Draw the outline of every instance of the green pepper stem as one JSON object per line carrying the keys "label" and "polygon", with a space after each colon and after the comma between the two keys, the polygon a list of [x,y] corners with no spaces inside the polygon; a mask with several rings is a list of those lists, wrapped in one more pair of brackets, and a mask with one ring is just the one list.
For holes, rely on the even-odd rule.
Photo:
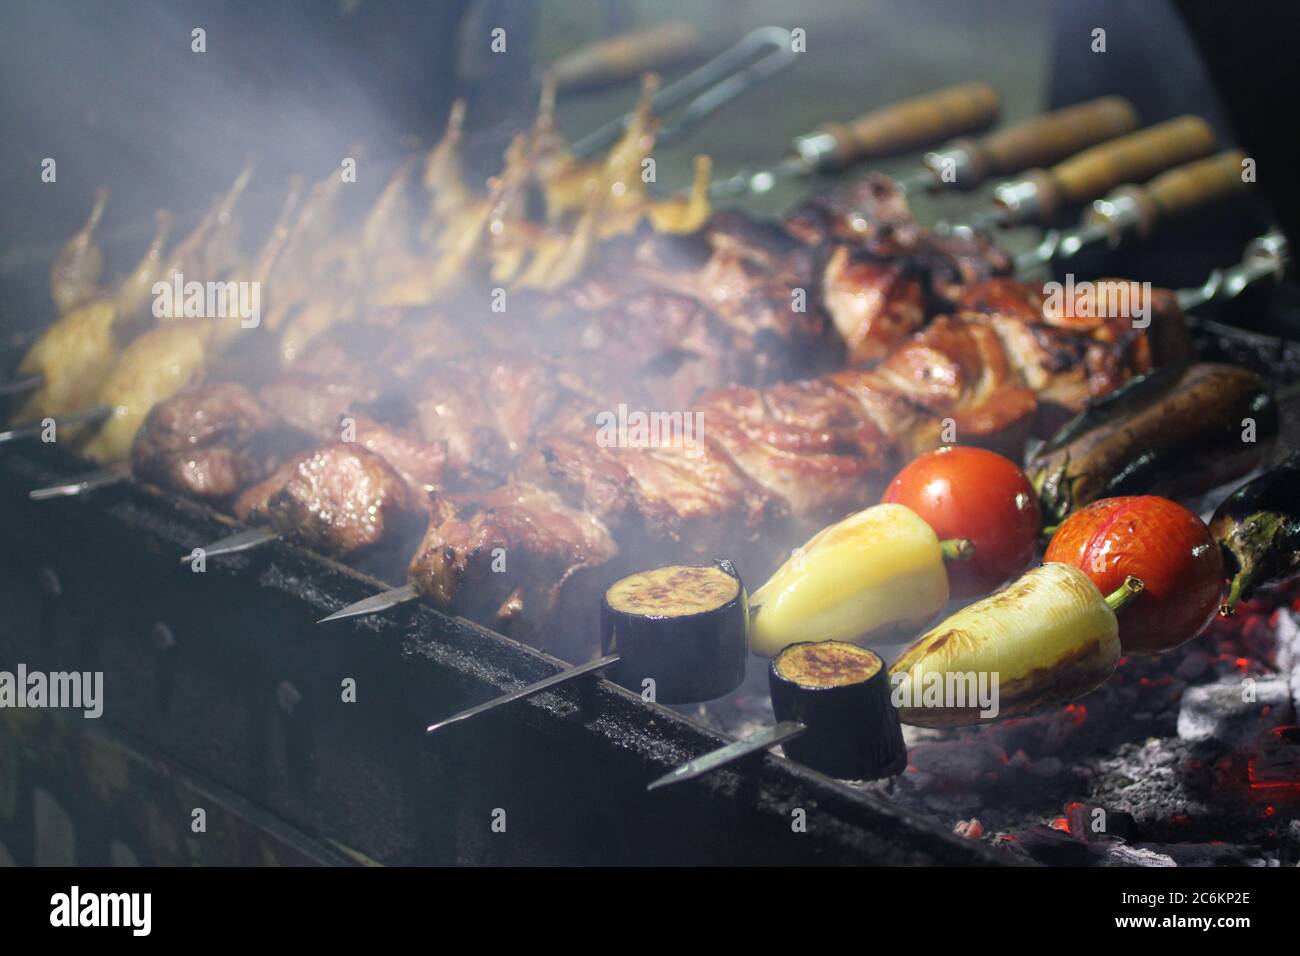
{"label": "green pepper stem", "polygon": [[975,555],[975,544],[968,539],[954,538],[939,541],[943,561],[967,561]]}
{"label": "green pepper stem", "polygon": [[1121,586],[1104,598],[1105,602],[1113,612],[1118,613],[1140,594],[1145,588],[1144,582],[1135,576],[1129,575],[1125,579]]}
{"label": "green pepper stem", "polygon": [[1221,616],[1228,617],[1233,614],[1238,603],[1256,575],[1253,567],[1245,567],[1238,571],[1231,581],[1227,599],[1219,605],[1218,611]]}

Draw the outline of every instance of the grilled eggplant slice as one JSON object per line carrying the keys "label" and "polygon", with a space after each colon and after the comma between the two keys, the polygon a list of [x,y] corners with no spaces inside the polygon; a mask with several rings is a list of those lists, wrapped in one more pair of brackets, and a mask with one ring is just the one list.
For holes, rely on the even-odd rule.
{"label": "grilled eggplant slice", "polygon": [[779,721],[801,721],[809,729],[783,745],[787,756],[816,770],[841,779],[868,780],[895,775],[905,769],[907,756],[897,711],[892,704],[889,680],[882,659],[872,651],[844,641],[800,642],[784,649],[772,662],[769,671],[769,685],[774,712]]}
{"label": "grilled eggplant slice", "polygon": [[672,565],[639,572],[620,579],[606,590],[601,607],[601,638],[603,654],[618,653],[621,660],[609,670],[611,679],[639,693],[645,689],[644,680],[654,680],[655,701],[670,704],[694,703],[714,699],[734,690],[744,680],[747,642],[748,601],[744,586],[730,561],[718,561],[710,566]]}
{"label": "grilled eggplant slice", "polygon": [[1300,452],[1293,452],[1282,463],[1240,487],[1221,503],[1210,522],[1210,531],[1222,551],[1227,573],[1231,575],[1228,596],[1220,607],[1220,614],[1231,614],[1239,600],[1249,599],[1258,588],[1286,582],[1300,574]]}
{"label": "grilled eggplant slice", "polygon": [[1173,498],[1205,492],[1258,466],[1267,457],[1278,430],[1277,404],[1260,377],[1245,368],[1204,362],[1182,370],[1160,371],[1135,379],[1070,422],[1033,457],[1026,471],[1038,492],[1046,525],[1057,525],[1073,510],[1102,498],[1136,494],[1160,495]]}

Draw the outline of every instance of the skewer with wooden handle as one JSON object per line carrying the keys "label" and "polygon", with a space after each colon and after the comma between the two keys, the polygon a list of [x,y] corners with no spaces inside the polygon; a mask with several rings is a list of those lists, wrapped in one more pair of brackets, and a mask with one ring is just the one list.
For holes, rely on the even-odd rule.
{"label": "skewer with wooden handle", "polygon": [[1034,169],[1015,180],[1002,183],[994,191],[995,209],[976,220],[975,227],[1004,226],[1053,220],[1065,208],[1087,202],[1125,183],[1145,181],[1165,169],[1203,157],[1213,150],[1215,139],[1213,131],[1203,119],[1193,116],[1182,116],[1090,148],[1048,169]]}
{"label": "skewer with wooden handle", "polygon": [[1138,122],[1137,112],[1130,102],[1122,97],[1109,96],[1042,114],[991,132],[979,138],[960,138],[935,151],[928,152],[923,159],[923,169],[895,181],[906,191],[924,188],[934,190],[946,189],[971,190],[992,176],[1011,174],[1022,170],[1046,165],[1136,129]]}
{"label": "skewer with wooden handle", "polygon": [[682,21],[671,21],[640,30],[618,35],[583,46],[557,59],[547,70],[558,90],[586,88],[616,83],[682,60],[696,52],[699,45],[698,31],[690,24]]}
{"label": "skewer with wooden handle", "polygon": [[1023,273],[1054,259],[1069,259],[1085,248],[1104,242],[1116,245],[1129,235],[1144,240],[1168,223],[1185,218],[1243,192],[1247,186],[1243,176],[1244,154],[1238,150],[1229,150],[1211,157],[1180,166],[1161,174],[1144,185],[1130,184],[1122,186],[1104,198],[1094,201],[1075,228],[1065,232],[1050,230],[1037,246],[1015,258],[1017,272]]}
{"label": "skewer with wooden handle", "polygon": [[976,82],[955,85],[875,110],[849,122],[824,124],[818,131],[796,138],[793,143],[793,155],[775,167],[757,172],[743,172],[713,184],[709,194],[714,197],[768,192],[780,179],[838,169],[866,159],[907,152],[991,125],[998,115],[999,101],[996,91],[986,83]]}

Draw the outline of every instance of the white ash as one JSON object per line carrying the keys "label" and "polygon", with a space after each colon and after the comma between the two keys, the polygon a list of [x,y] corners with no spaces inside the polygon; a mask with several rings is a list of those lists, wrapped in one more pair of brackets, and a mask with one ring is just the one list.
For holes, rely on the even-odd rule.
{"label": "white ash", "polygon": [[1286,723],[1290,715],[1290,689],[1285,675],[1284,676],[1226,678],[1212,684],[1190,687],[1183,694],[1177,722],[1177,731],[1180,738],[1190,741],[1213,740],[1223,749],[1234,749],[1250,745],[1264,731]]}
{"label": "white ash", "polygon": [[1174,867],[1178,865],[1171,856],[1145,848],[1129,846],[1120,842],[1108,848],[1107,855],[1104,866]]}
{"label": "white ash", "polygon": [[1279,670],[1289,681],[1292,711],[1291,717],[1292,721],[1300,720],[1300,660],[1300,621],[1294,611],[1287,609],[1277,613],[1277,624],[1274,634],[1276,642],[1276,663]]}

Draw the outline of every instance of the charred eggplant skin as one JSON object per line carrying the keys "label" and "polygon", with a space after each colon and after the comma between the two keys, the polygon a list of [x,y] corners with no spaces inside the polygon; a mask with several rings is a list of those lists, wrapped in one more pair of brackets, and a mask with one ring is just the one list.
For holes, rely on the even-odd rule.
{"label": "charred eggplant skin", "polygon": [[[906,768],[907,754],[897,711],[892,702],[888,672],[880,658],[868,649],[843,642],[801,642],[785,648],[769,666],[769,688],[775,717],[780,721],[800,721],[808,727],[807,732],[782,744],[789,758],[835,778],[855,780],[877,779],[901,773]],[[800,653],[804,648],[822,654],[839,652],[875,658],[875,671],[867,678],[832,685],[812,686],[787,677],[781,670],[782,657]]]}
{"label": "charred eggplant skin", "polygon": [[1136,379],[1084,411],[1034,454],[1026,470],[1039,495],[1046,525],[1056,525],[1075,509],[1102,498],[1136,494],[1177,497],[1201,493],[1249,472],[1267,458],[1278,432],[1278,412],[1275,400],[1261,378],[1246,368],[1203,362],[1181,370],[1162,370]]}
{"label": "charred eggplant skin", "polygon": [[1220,504],[1210,523],[1211,534],[1220,547],[1231,584],[1220,613],[1230,614],[1239,600],[1248,599],[1261,587],[1283,583],[1300,575],[1300,450],[1287,456],[1281,463],[1238,488]]}
{"label": "charred eggplant skin", "polygon": [[[654,681],[654,700],[668,705],[709,701],[728,693],[743,683],[748,652],[748,596],[731,561],[719,560],[704,568],[655,569],[628,576],[610,587],[601,602],[600,621],[602,653],[618,653],[621,659],[607,672],[612,680],[637,693],[644,693],[646,679]],[[717,569],[735,581],[734,596],[711,607],[686,614],[658,613],[644,607],[630,610],[611,603],[611,592],[631,579],[668,570],[709,571]],[[663,599],[671,602],[672,593],[665,593]]]}

